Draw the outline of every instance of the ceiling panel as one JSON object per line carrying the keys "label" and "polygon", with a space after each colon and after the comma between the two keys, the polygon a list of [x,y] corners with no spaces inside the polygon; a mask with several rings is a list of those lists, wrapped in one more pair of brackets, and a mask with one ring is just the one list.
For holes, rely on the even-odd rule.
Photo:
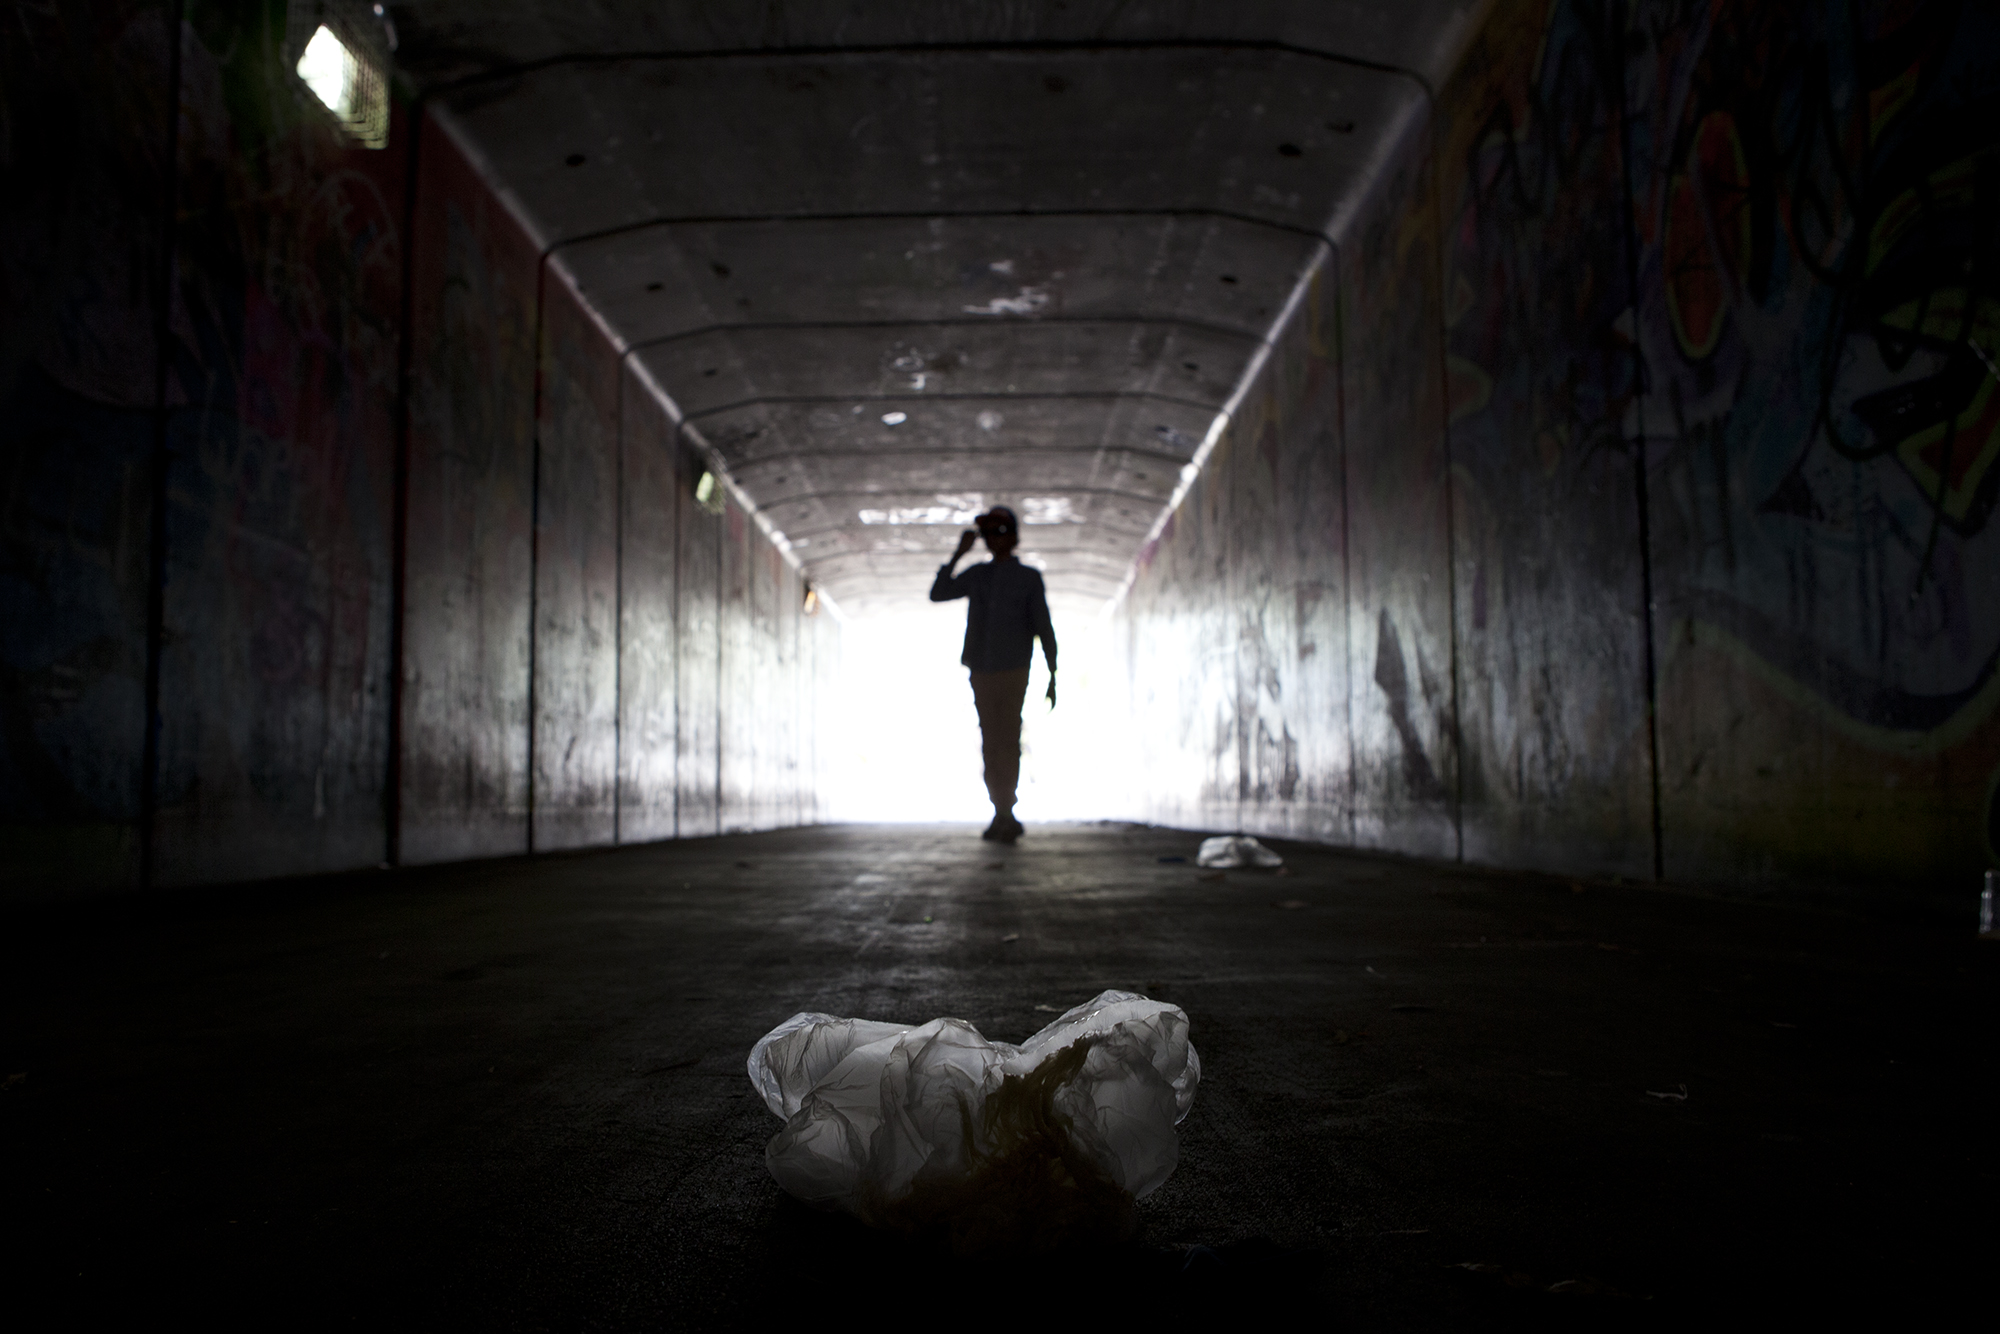
{"label": "ceiling panel", "polygon": [[1142,50],[929,52],[876,55],[775,55],[561,64],[447,96],[447,103],[552,240],[672,219],[1072,210],[1213,211],[1310,231],[1323,227],[1350,185],[1364,176],[1371,146],[1417,95],[1410,82],[1396,75],[1275,51],[1168,47]]}
{"label": "ceiling panel", "polygon": [[1394,11],[1331,0],[1322,5],[621,4],[426,6],[409,27],[409,70],[420,79],[505,70],[439,94],[438,106],[549,247],[553,265],[590,304],[688,430],[792,544],[809,575],[845,604],[919,595],[973,509],[1005,502],[1032,520],[1023,537],[1058,598],[1090,600],[1115,590],[1187,464],[1241,383],[1302,277],[1326,254],[1328,224],[1368,187],[1385,143],[1422,104],[1417,82],[1392,71],[1269,45],[1288,42],[1391,63],[1422,64],[1473,6],[1417,0]]}
{"label": "ceiling panel", "polygon": [[1409,70],[1438,84],[1489,0],[1271,0],[957,0],[763,0],[753,5],[740,0],[567,0],[559,4],[506,0],[424,0],[390,5],[403,40],[398,63],[425,85],[582,52],[720,51],[987,43],[1099,43],[1216,40],[1283,43]]}
{"label": "ceiling panel", "polygon": [[1159,215],[1101,213],[1063,216],[910,216],[733,223],[649,224],[616,235],[561,245],[556,260],[604,318],[634,345],[746,326],[987,321],[1003,325],[1034,318],[1168,320],[1260,337],[1267,329],[1297,273],[1320,247],[1314,238],[1263,224],[1207,214]]}

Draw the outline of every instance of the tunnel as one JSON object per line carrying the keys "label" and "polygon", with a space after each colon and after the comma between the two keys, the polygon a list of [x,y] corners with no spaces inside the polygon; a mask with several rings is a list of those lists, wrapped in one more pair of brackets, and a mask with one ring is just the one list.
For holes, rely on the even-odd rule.
{"label": "tunnel", "polygon": [[[1847,1316],[1942,1324],[1991,1275],[2000,781],[2000,17],[1953,0],[571,0],[70,0],[13,6],[0,30],[5,632],[0,654],[1,1114],[17,1300],[55,1325],[137,1317],[430,1328],[733,1328],[839,1317],[894,1324],[1283,1319],[1359,1328],[1636,1327]],[[1100,1240],[1028,1236],[992,1252],[807,1206],[766,1169],[780,1125],[745,1076],[751,1046],[795,1013],[965,1025],[1012,1044],[1106,990],[1166,1005],[1201,1057],[1171,1176]],[[940,569],[1002,571],[1045,594],[1052,633],[1027,668],[1016,808],[998,796],[974,601],[931,601]]]}

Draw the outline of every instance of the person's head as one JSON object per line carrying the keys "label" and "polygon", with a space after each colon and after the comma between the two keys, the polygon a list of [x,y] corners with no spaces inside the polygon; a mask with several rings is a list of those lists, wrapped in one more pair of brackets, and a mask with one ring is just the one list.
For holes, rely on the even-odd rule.
{"label": "person's head", "polygon": [[998,559],[1011,555],[1018,543],[1018,523],[1013,510],[1003,506],[995,506],[987,512],[978,516],[974,522],[989,551]]}

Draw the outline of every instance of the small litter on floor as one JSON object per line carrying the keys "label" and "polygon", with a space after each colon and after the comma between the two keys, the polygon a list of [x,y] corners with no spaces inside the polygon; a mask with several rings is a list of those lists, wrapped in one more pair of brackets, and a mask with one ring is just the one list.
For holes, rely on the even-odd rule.
{"label": "small litter on floor", "polygon": [[1002,943],[1012,943],[1017,941],[1021,938],[1019,933],[1011,933],[1001,937]]}
{"label": "small litter on floor", "polygon": [[1281,856],[1263,845],[1254,836],[1212,836],[1201,843],[1197,856],[1197,863],[1202,867],[1227,869],[1243,867],[1274,868],[1284,864]]}
{"label": "small litter on floor", "polygon": [[996,1249],[1043,1250],[1132,1234],[1135,1202],[1166,1182],[1178,1163],[1177,1124],[1189,1113],[1201,1068],[1182,1009],[1129,992],[1108,991],[1067,1011],[1019,1046],[988,1041],[967,1021],[942,1017],[916,1027],[811,1013],[796,1014],[758,1041],[747,1060],[750,1081],[785,1127],[767,1144],[766,1163],[783,1190],[813,1207],[846,1212],[874,1226],[948,1241],[960,1255]]}
{"label": "small litter on floor", "polygon": [[1646,1090],[1646,1096],[1659,1100],[1677,1102],[1684,1102],[1689,1098],[1686,1084],[1680,1084],[1677,1091],[1664,1091]]}

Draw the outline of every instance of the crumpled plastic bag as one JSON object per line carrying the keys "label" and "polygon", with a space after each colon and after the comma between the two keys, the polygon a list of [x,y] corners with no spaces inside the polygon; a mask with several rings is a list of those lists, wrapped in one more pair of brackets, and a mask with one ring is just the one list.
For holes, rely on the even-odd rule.
{"label": "crumpled plastic bag", "polygon": [[750,1081],[785,1126],[767,1145],[766,1164],[782,1188],[808,1205],[847,1212],[872,1225],[947,1239],[961,1254],[996,1248],[1044,1249],[1131,1232],[1134,1203],[1166,1182],[1178,1162],[1177,1124],[1190,1110],[1201,1073],[1182,1009],[1129,992],[1107,991],[1062,1015],[1019,1046],[989,1041],[966,1021],[942,1017],[916,1027],[811,1013],[794,1015],[757,1042],[747,1059]]}
{"label": "crumpled plastic bag", "polygon": [[1243,867],[1271,868],[1283,865],[1283,858],[1251,836],[1216,836],[1204,840],[1200,846],[1196,862],[1202,867],[1227,869]]}

